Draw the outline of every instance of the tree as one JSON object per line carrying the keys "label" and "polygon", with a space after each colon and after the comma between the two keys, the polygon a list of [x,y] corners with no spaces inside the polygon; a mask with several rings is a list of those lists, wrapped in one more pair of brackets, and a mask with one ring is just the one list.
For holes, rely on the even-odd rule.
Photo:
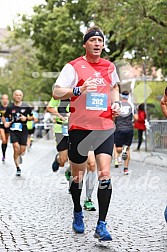
{"label": "tree", "polygon": [[30,18],[29,18],[24,15],[22,18],[22,22],[20,26],[16,25],[15,28],[15,32],[17,37],[22,37],[20,36],[29,37],[34,41],[34,46],[38,49],[37,58],[39,59],[40,65],[48,71],[59,72],[65,63],[77,56],[80,55],[81,49],[82,47],[78,44],[82,45],[82,33],[80,30],[80,24],[70,8],[72,6],[67,2],[69,4],[62,4],[66,1],[58,1],[48,0],[46,5],[42,5],[34,7],[35,14]]}
{"label": "tree", "polygon": [[66,62],[82,54],[83,50],[78,46],[82,44],[82,33],[80,30],[81,27],[86,27],[93,23],[102,27],[107,38],[108,56],[113,61],[124,56],[125,51],[132,55],[134,62],[140,62],[143,58],[147,58],[150,65],[155,65],[162,68],[165,72],[167,68],[167,50],[166,46],[167,36],[166,30],[167,24],[167,4],[166,0],[125,0],[96,0],[66,0],[62,1],[58,0],[47,0],[45,5],[41,5],[34,7],[35,14],[30,18],[23,15],[21,26],[15,25],[15,31],[18,36],[29,35],[34,42],[34,46],[38,48],[38,58],[41,65],[50,71],[59,71]]}
{"label": "tree", "polygon": [[114,59],[119,57],[122,58],[125,52],[129,52],[132,55],[135,62],[140,62],[143,58],[147,58],[149,64],[154,65],[163,69],[163,72],[167,72],[167,49],[166,45],[167,39],[167,35],[166,31],[167,27],[167,0],[140,0],[142,1],[134,0],[111,0],[102,0],[94,1],[90,0],[87,11],[92,17],[92,20],[97,24],[103,27],[108,40],[108,46],[110,50],[110,58]]}
{"label": "tree", "polygon": [[11,97],[14,90],[16,89],[20,89],[23,91],[25,100],[30,101],[42,99],[46,99],[50,98],[51,92],[51,87],[52,83],[50,83],[50,87],[46,91],[45,87],[48,81],[48,80],[42,77],[42,70],[39,66],[38,59],[37,61],[36,54],[37,50],[32,47],[32,41],[23,39],[14,39],[12,32],[10,36],[6,42],[11,49],[11,52],[8,58],[8,62],[3,70],[3,74],[0,79],[0,87],[1,93],[7,93]]}

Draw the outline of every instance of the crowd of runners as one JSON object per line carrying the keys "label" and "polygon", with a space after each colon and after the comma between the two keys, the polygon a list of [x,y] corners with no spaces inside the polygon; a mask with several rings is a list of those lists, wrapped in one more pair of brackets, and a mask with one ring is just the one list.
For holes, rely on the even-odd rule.
{"label": "crowd of runners", "polygon": [[[92,201],[92,193],[94,189],[96,177],[98,177],[99,184],[97,194],[99,215],[95,229],[94,237],[102,241],[109,241],[113,239],[107,228],[106,218],[112,193],[111,175],[110,174],[112,157],[113,155],[115,168],[118,168],[121,163],[123,166],[123,171],[126,176],[130,173],[128,169],[130,158],[130,147],[132,143],[134,131],[134,123],[139,135],[139,142],[136,151],[140,150],[142,139],[142,134],[145,129],[144,125],[145,121],[145,114],[140,112],[144,108],[140,105],[138,110],[130,101],[129,96],[130,91],[119,87],[119,78],[114,64],[100,56],[104,45],[104,35],[97,25],[87,30],[83,38],[83,46],[85,49],[85,55],[73,60],[65,65],[54,85],[51,98],[46,108],[46,113],[51,113],[53,120],[56,146],[57,150],[52,165],[52,171],[56,172],[68,162],[68,167],[65,171],[65,175],[69,183],[69,191],[71,195],[74,206],[72,228],[77,233],[84,233],[85,227],[83,220],[84,216],[80,199],[83,183],[83,177],[86,176],[86,192],[84,205],[84,209],[90,211],[97,211]],[[11,99],[13,103],[9,103],[9,99],[7,94],[3,94],[1,98],[0,115],[0,130],[2,154],[2,162],[5,163],[7,147],[9,140],[13,147],[13,156],[16,172],[16,176],[21,176],[21,166],[23,153],[31,147],[31,137],[35,130],[35,125],[38,121],[38,115],[31,106],[23,101],[23,92],[20,90],[15,90]],[[166,117],[167,95],[164,94],[161,104],[162,109]]]}

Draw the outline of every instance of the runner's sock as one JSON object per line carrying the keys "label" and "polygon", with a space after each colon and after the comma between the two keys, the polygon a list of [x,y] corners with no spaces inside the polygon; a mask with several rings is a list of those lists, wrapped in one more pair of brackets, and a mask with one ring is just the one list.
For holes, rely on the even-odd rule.
{"label": "runner's sock", "polygon": [[6,150],[7,148],[7,144],[3,144],[3,142],[1,145],[3,157],[5,157]]}
{"label": "runner's sock", "polygon": [[99,181],[98,194],[97,193],[98,197],[99,211],[99,220],[97,221],[105,221],[106,216],[107,214],[110,201],[112,192],[112,188],[111,181],[110,179],[108,180],[103,180]]}
{"label": "runner's sock", "polygon": [[74,205],[74,211],[77,212],[81,212],[82,210],[82,208],[80,204],[80,198],[82,190],[82,186],[83,182],[77,183],[76,184],[73,180],[71,184],[70,190],[72,197],[72,198]]}

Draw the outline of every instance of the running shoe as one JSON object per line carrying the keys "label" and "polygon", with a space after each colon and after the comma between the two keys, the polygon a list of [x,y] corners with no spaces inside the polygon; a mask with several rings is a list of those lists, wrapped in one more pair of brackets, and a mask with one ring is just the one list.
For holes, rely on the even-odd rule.
{"label": "running shoe", "polygon": [[76,233],[84,233],[84,226],[83,217],[84,219],[83,215],[82,211],[78,213],[76,212],[74,212],[74,216],[72,225],[73,229]]}
{"label": "running shoe", "polygon": [[92,201],[90,200],[92,199],[88,199],[84,201],[84,209],[88,211],[96,211],[96,209]]}
{"label": "running shoe", "polygon": [[5,163],[5,157],[2,157],[2,163]]}
{"label": "running shoe", "polygon": [[126,160],[128,156],[127,151],[128,146],[124,145],[122,151],[122,159],[125,160]]}
{"label": "running shoe", "polygon": [[129,174],[128,168],[124,168],[124,174],[127,175]]}
{"label": "running shoe", "polygon": [[59,164],[57,160],[58,153],[55,158],[55,160],[52,164],[52,168],[53,172],[57,172],[59,168]]}
{"label": "running shoe", "polygon": [[107,223],[103,221],[99,221],[99,224],[97,224],[96,229],[94,236],[96,238],[100,240],[98,241],[111,241],[112,239],[111,235],[110,234],[107,230],[106,227]]}
{"label": "running shoe", "polygon": [[70,167],[68,167],[65,171],[65,176],[68,182],[69,180],[70,182],[71,172]]}
{"label": "running shoe", "polygon": [[118,168],[119,166],[118,161],[119,160],[115,159],[114,164],[115,168]]}
{"label": "running shoe", "polygon": [[21,170],[22,169],[18,168],[17,167],[16,176],[21,176]]}
{"label": "running shoe", "polygon": [[167,205],[166,208],[164,212],[164,214],[166,222],[167,222]]}

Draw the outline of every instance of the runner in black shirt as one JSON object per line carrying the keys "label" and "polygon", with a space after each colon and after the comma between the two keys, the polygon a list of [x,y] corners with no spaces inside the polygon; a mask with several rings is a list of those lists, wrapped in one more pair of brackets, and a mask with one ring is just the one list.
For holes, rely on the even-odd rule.
{"label": "runner in black shirt", "polygon": [[0,113],[0,133],[2,144],[1,142],[2,156],[2,162],[5,163],[5,157],[7,146],[9,135],[9,128],[5,128],[3,123],[2,120],[2,116],[3,116],[5,112],[9,102],[8,97],[8,95],[7,94],[3,94],[1,98]]}
{"label": "runner in black shirt", "polygon": [[129,93],[128,91],[123,91],[121,95],[120,93],[121,99],[121,112],[119,116],[117,118],[116,116],[115,122],[116,128],[114,136],[115,138],[116,151],[120,154],[122,151],[122,158],[124,161],[124,174],[128,175],[128,167],[130,159],[130,147],[132,142],[133,136],[133,120],[137,120],[138,118],[137,112],[135,106],[131,103],[128,101]]}
{"label": "runner in black shirt", "polygon": [[[23,102],[22,103],[23,95],[23,94],[21,90],[15,90],[13,94],[13,101],[14,101],[11,105],[7,107],[6,111],[2,120],[6,128],[10,128],[11,143],[13,144],[14,154],[14,161],[17,169],[16,176],[20,176],[21,174],[21,170],[19,166],[22,160],[21,155],[23,155],[26,149],[27,140],[28,134],[27,125],[27,120],[33,120],[32,108],[27,104]],[[8,122],[6,122],[5,118],[7,118]]]}

